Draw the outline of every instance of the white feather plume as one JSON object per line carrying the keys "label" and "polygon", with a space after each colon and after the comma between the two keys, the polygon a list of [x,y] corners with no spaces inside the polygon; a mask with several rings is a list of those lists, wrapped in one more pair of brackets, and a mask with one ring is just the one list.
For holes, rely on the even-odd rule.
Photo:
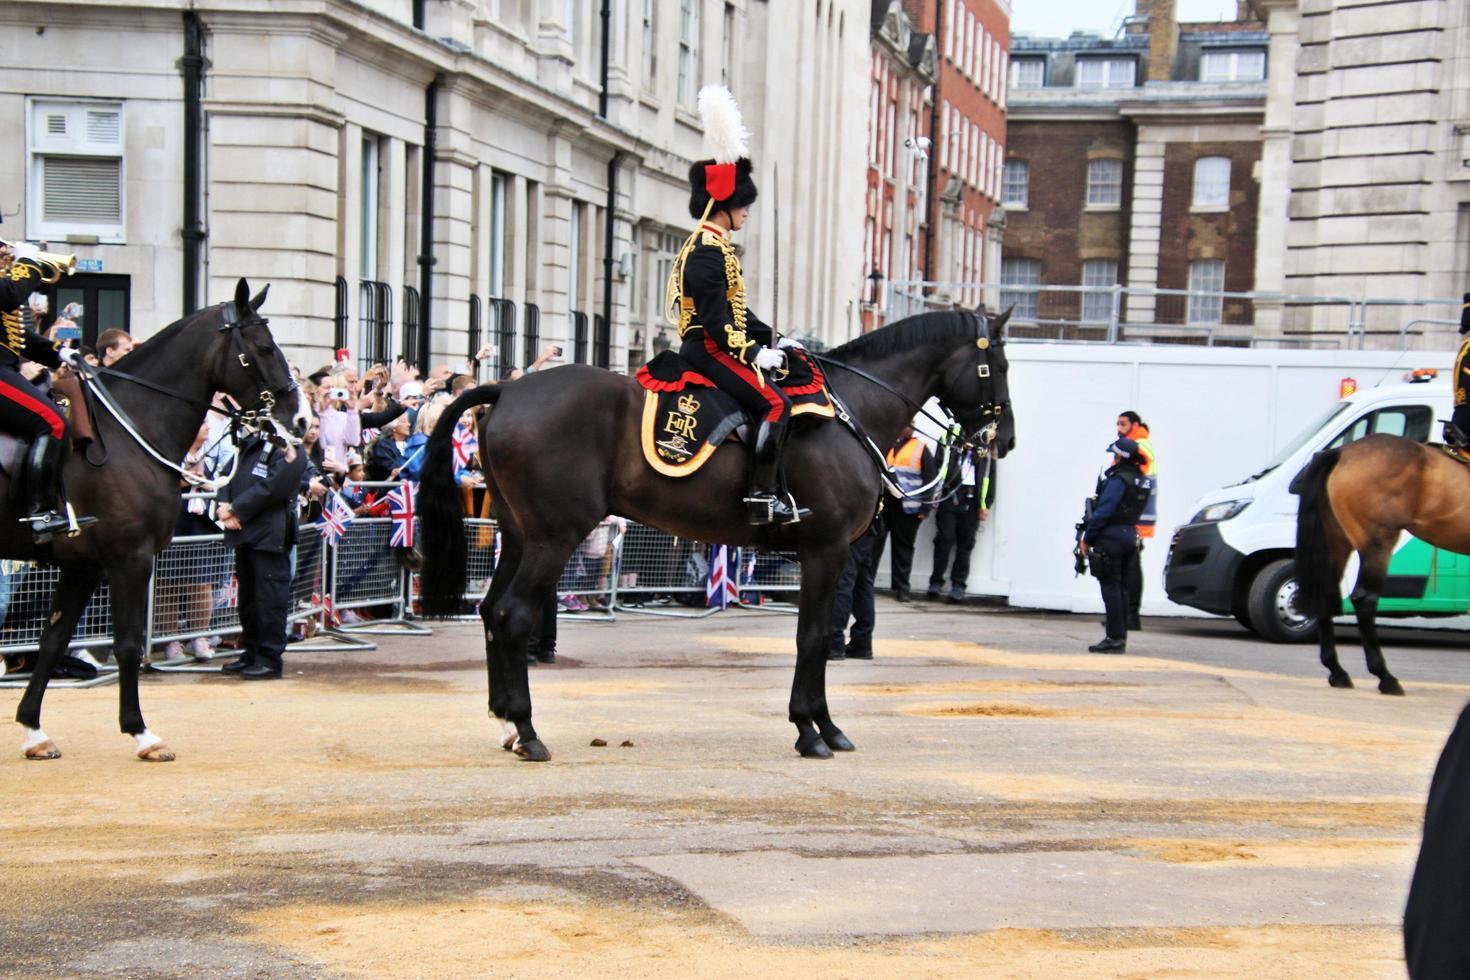
{"label": "white feather plume", "polygon": [[748,147],[749,133],[743,123],[739,108],[728,88],[721,85],[709,85],[702,88],[698,95],[697,104],[704,128],[704,141],[707,154],[718,163],[727,164],[733,163],[749,155]]}

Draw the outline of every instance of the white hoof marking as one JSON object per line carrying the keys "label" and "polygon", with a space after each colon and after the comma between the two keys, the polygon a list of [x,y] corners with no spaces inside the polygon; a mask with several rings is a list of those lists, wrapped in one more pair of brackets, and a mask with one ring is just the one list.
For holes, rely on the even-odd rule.
{"label": "white hoof marking", "polygon": [[145,729],[143,732],[134,736],[137,746],[137,752],[141,754],[163,743],[162,739]]}
{"label": "white hoof marking", "polygon": [[33,748],[45,742],[49,741],[48,737],[40,728],[34,729],[26,727],[27,736],[23,742],[22,749],[25,751]]}

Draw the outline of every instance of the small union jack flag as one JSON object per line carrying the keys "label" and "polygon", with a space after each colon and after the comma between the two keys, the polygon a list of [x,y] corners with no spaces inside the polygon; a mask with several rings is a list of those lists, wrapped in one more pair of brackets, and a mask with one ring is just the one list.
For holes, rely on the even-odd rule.
{"label": "small union jack flag", "polygon": [[239,593],[238,586],[238,578],[232,575],[227,583],[218,590],[215,601],[215,607],[223,609],[234,608],[238,606]]}
{"label": "small union jack flag", "polygon": [[412,485],[405,483],[388,493],[386,498],[392,523],[392,531],[390,539],[390,548],[412,548],[414,541],[414,497]]}
{"label": "small union jack flag", "polygon": [[455,464],[457,469],[461,469],[469,465],[470,459],[479,449],[475,425],[461,420],[456,424],[452,437]]}
{"label": "small union jack flag", "polygon": [[352,509],[339,493],[333,492],[329,497],[319,522],[320,531],[327,544],[335,545],[346,532],[347,527],[354,518]]}
{"label": "small union jack flag", "polygon": [[717,545],[712,548],[707,581],[707,607],[725,608],[731,603],[740,603],[736,585],[730,574],[728,550],[726,545]]}

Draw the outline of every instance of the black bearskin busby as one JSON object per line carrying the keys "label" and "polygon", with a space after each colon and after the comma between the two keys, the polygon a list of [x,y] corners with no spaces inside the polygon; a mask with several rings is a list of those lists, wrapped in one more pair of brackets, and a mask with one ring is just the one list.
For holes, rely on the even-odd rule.
{"label": "black bearskin busby", "polygon": [[[756,201],[759,192],[751,177],[752,165],[748,158],[741,158],[734,163],[735,170],[734,189],[728,196],[716,199],[710,211],[747,207]],[[709,203],[710,195],[707,189],[707,168],[720,166],[712,158],[694,163],[690,168],[689,175],[691,190],[689,209],[691,217],[699,221],[705,214],[705,208]]]}

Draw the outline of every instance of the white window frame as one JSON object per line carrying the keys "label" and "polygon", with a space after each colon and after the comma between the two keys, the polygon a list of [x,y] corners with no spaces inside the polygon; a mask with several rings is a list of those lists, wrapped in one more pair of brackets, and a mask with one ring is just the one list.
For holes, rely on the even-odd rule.
{"label": "white window frame", "polygon": [[676,98],[679,105],[692,109],[696,104],[697,93],[700,87],[700,41],[702,0],[680,0],[680,31]]}
{"label": "white window frame", "polygon": [[1014,306],[1013,319],[1020,321],[1037,321],[1039,314],[1038,290],[1025,288],[1040,286],[1041,260],[1018,257],[1003,257],[1001,261],[1001,285],[1000,304],[1002,308]]}
{"label": "white window frame", "polygon": [[956,15],[956,0],[947,0],[947,14],[945,22],[945,55],[953,64],[955,60],[955,40],[956,32],[954,28]]}
{"label": "white window frame", "polygon": [[1191,262],[1189,266],[1189,294],[1187,298],[1187,324],[1219,324],[1223,322],[1223,297],[1219,295],[1203,295],[1212,293],[1216,294],[1224,292],[1225,264],[1223,260],[1208,259]]}
{"label": "white window frame", "polygon": [[360,178],[360,197],[358,221],[359,247],[359,279],[378,280],[378,246],[380,231],[380,188],[379,183],[381,138],[378,134],[364,130],[362,134]]}
{"label": "white window frame", "polygon": [[[1082,287],[1108,287],[1110,290],[1117,285],[1118,261],[1111,259],[1089,259],[1082,262]],[[1113,314],[1113,292],[1084,292],[1082,296],[1081,311],[1081,321],[1090,323],[1111,321]]]}
{"label": "white window frame", "polygon": [[659,0],[644,0],[643,23],[644,88],[648,90],[654,89],[657,81],[658,55],[657,48],[658,38],[657,27]]}
{"label": "white window frame", "polygon": [[1199,157],[1194,164],[1191,204],[1191,211],[1224,211],[1229,209],[1231,174],[1231,158],[1222,156]]}
{"label": "white window frame", "polygon": [[[1136,86],[1137,61],[1130,58],[1116,58],[1085,57],[1076,59],[1074,85],[1078,88],[1130,88]],[[1095,81],[1084,77],[1093,66],[1099,66],[1100,70]]]}
{"label": "white window frame", "polygon": [[504,299],[506,252],[506,206],[509,175],[492,171],[490,182],[490,216],[487,282],[490,297]]}
{"label": "white window frame", "polygon": [[1086,187],[1086,206],[1090,209],[1116,209],[1121,207],[1124,172],[1123,161],[1113,158],[1095,158],[1088,161]]}
{"label": "white window frame", "polygon": [[1265,80],[1267,66],[1266,51],[1258,49],[1204,51],[1201,55],[1200,66],[1200,82],[1252,82]]}
{"label": "white window frame", "polygon": [[[124,102],[113,100],[28,98],[25,105],[26,133],[26,233],[29,238],[61,243],[73,238],[95,240],[99,243],[120,244],[125,243],[127,218],[126,115]],[[45,218],[45,167],[47,160],[111,160],[117,163],[118,214],[116,222]],[[87,131],[90,114],[115,113],[117,117],[116,142],[90,138]],[[40,123],[43,116],[62,116],[66,118],[66,134],[52,134]]]}
{"label": "white window frame", "polygon": [[736,51],[737,21],[737,13],[734,3],[727,0],[723,13],[723,28],[724,32],[722,58],[721,81],[728,88],[735,89],[735,82],[737,55]]}
{"label": "white window frame", "polygon": [[1045,84],[1045,77],[1046,59],[1041,57],[1013,57],[1010,63],[1010,73],[1009,84],[1012,89],[1036,89],[1043,88]]}
{"label": "white window frame", "polygon": [[1029,162],[1021,159],[1007,159],[1004,164],[1004,171],[1002,193],[1002,203],[1009,210],[1027,210],[1029,206]]}

